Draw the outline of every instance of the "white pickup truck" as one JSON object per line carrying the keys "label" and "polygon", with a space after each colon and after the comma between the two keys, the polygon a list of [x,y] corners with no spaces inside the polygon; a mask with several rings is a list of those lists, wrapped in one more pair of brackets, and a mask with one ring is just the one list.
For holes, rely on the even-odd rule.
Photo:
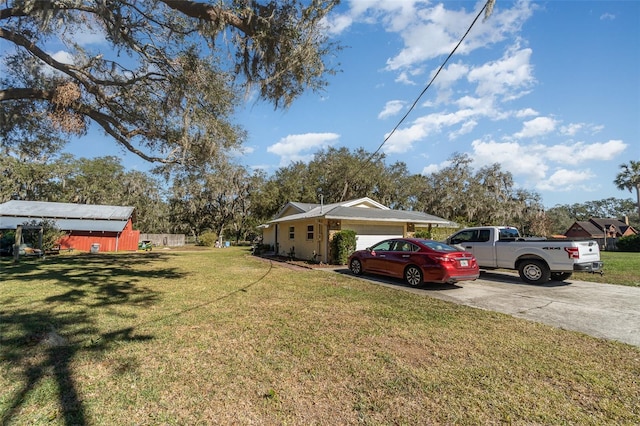
{"label": "white pickup truck", "polygon": [[462,229],[449,237],[446,242],[472,253],[476,259],[481,269],[495,269],[499,268],[517,270],[521,279],[529,284],[542,284],[552,280],[562,281],[569,278],[573,271],[602,272],[603,262],[600,261],[600,250],[597,242],[593,240],[573,240],[533,238],[522,238],[516,228],[503,226],[489,226]]}

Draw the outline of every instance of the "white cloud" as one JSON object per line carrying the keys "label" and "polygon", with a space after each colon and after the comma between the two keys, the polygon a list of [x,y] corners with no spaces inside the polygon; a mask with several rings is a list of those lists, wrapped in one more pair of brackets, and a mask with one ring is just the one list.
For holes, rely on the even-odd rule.
{"label": "white cloud", "polygon": [[[71,53],[66,51],[61,50],[53,53],[49,52],[47,53],[56,61],[63,64],[74,64],[75,57]],[[52,77],[56,76],[60,76],[63,74],[56,69],[48,65],[45,65],[42,70],[45,75]]]}
{"label": "white cloud", "polygon": [[[418,64],[450,53],[464,34],[482,6],[481,2],[474,5],[473,9],[447,10],[442,3],[435,4],[428,2],[406,2],[390,0],[381,2],[363,2],[356,0],[351,4],[368,5],[368,11],[377,10],[385,14],[385,29],[390,32],[397,32],[403,39],[404,47],[397,55],[387,61],[387,70],[400,70],[414,67]],[[479,48],[505,40],[520,30],[521,26],[532,14],[536,6],[527,1],[519,1],[512,8],[502,11],[496,10],[488,21],[478,21],[463,43],[458,49],[456,53],[465,55]]]}
{"label": "white cloud", "polygon": [[347,15],[343,14],[344,15],[334,15],[324,18],[323,25],[329,34],[336,35],[340,34],[349,28],[353,23],[353,18]]}
{"label": "white cloud", "polygon": [[292,162],[299,161],[306,162],[310,161],[318,150],[331,146],[336,142],[340,135],[335,133],[306,133],[308,134],[289,135],[281,139],[276,143],[267,148],[267,152],[275,154],[281,157],[280,166],[285,166]]}
{"label": "white cloud", "polygon": [[571,170],[563,168],[557,170],[547,178],[538,182],[535,189],[542,191],[548,191],[565,192],[577,190],[587,191],[593,188],[593,186],[590,182],[596,175],[588,169],[582,170]]}
{"label": "white cloud", "polygon": [[558,123],[557,121],[551,118],[547,117],[537,117],[529,121],[523,122],[523,127],[521,131],[514,134],[514,137],[518,139],[525,138],[531,138],[548,134],[554,131]]}
{"label": "white cloud", "polygon": [[515,176],[522,176],[537,181],[544,178],[549,168],[549,166],[544,157],[544,146],[540,145],[535,145],[524,146],[517,142],[502,142],[476,140],[472,142],[473,153],[470,157],[474,159],[474,165],[478,167],[499,163],[504,170],[508,171]]}
{"label": "white cloud", "polygon": [[[526,181],[526,185],[541,190],[564,190],[569,183],[575,188],[587,181],[591,180],[596,176],[588,169],[570,169],[566,166],[579,166],[591,161],[603,161],[612,160],[626,149],[627,145],[617,139],[606,142],[587,143],[581,142],[569,144],[559,143],[549,146],[537,143],[527,145],[519,142],[503,142],[475,140],[472,144],[473,153],[469,155],[474,159],[474,167],[480,167],[498,162],[504,170],[509,172],[515,177],[523,177]],[[549,170],[557,169],[550,176]]]}
{"label": "white cloud", "polygon": [[591,160],[612,160],[625,150],[627,145],[620,140],[612,140],[602,143],[591,143],[577,142],[570,145],[560,144],[547,148],[547,153],[546,155],[549,160],[572,165],[576,165]]}
{"label": "white cloud", "polygon": [[394,81],[398,83],[400,83],[408,85],[416,85],[416,84],[411,78],[409,73],[403,71],[398,74]]}
{"label": "white cloud", "polygon": [[616,15],[609,13],[604,13],[604,14],[600,16],[600,20],[607,20],[611,21],[615,20],[616,16]]}
{"label": "white cloud", "polygon": [[473,68],[469,73],[468,78],[469,82],[477,84],[476,93],[479,97],[490,96],[501,96],[506,100],[511,100],[516,99],[528,93],[530,88],[535,82],[533,75],[533,68],[531,64],[531,58],[532,50],[527,48],[521,50],[517,45],[508,49],[501,59],[496,61],[486,63],[478,67]]}
{"label": "white cloud", "polygon": [[387,102],[383,110],[378,115],[378,119],[384,119],[389,117],[395,115],[403,109],[405,102],[398,100],[393,100]]}
{"label": "white cloud", "polygon": [[515,116],[518,118],[522,118],[539,115],[539,113],[535,110],[531,108],[525,108],[520,110],[516,111]]}
{"label": "white cloud", "polygon": [[[424,139],[431,135],[437,134],[442,132],[443,128],[448,128],[463,123],[468,120],[474,125],[471,119],[475,114],[475,111],[467,109],[468,110],[459,110],[453,113],[439,113],[426,115],[418,118],[411,125],[399,129],[389,138],[384,147],[385,153],[405,153],[412,149],[414,143]],[[463,129],[458,129],[456,132],[460,133]]]}
{"label": "white cloud", "polygon": [[584,128],[584,124],[582,123],[572,123],[570,124],[565,126],[561,126],[560,129],[561,134],[569,136],[573,136],[579,132],[580,130]]}
{"label": "white cloud", "polygon": [[68,64],[72,64],[74,63],[74,59],[73,55],[69,52],[61,50],[51,54],[50,56],[55,60],[61,63]]}
{"label": "white cloud", "polygon": [[423,168],[422,173],[423,175],[427,175],[432,173],[436,173],[447,167],[451,165],[451,161],[450,163],[449,159],[438,164],[431,164]]}
{"label": "white cloud", "polygon": [[107,43],[106,35],[100,24],[91,25],[92,19],[89,17],[86,23],[77,27],[72,28],[66,33],[65,33],[63,38],[68,36],[68,40],[81,46],[102,45]]}

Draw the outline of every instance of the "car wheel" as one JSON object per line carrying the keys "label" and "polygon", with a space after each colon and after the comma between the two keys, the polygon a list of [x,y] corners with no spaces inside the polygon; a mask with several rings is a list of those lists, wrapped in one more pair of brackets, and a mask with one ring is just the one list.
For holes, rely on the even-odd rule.
{"label": "car wheel", "polygon": [[415,286],[420,286],[423,282],[423,276],[421,271],[417,266],[411,265],[406,268],[404,274],[405,281],[410,285]]}
{"label": "car wheel", "polygon": [[525,260],[520,263],[518,270],[520,278],[525,282],[531,284],[543,284],[549,281],[551,276],[549,268],[545,263],[539,260]]}
{"label": "car wheel", "polygon": [[563,281],[571,277],[573,273],[569,272],[564,272],[562,273],[551,273],[551,280],[556,281]]}
{"label": "car wheel", "polygon": [[350,263],[350,269],[352,273],[356,275],[360,275],[363,273],[361,261],[357,259],[353,259]]}

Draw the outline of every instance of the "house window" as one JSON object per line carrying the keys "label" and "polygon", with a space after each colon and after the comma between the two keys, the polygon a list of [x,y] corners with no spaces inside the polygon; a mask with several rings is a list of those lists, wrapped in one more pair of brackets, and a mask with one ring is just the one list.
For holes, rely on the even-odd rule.
{"label": "house window", "polygon": [[295,228],[292,226],[290,226],[289,229],[289,239],[291,240],[295,239]]}
{"label": "house window", "polygon": [[308,225],[307,228],[307,240],[313,240],[314,238],[314,226],[312,225]]}

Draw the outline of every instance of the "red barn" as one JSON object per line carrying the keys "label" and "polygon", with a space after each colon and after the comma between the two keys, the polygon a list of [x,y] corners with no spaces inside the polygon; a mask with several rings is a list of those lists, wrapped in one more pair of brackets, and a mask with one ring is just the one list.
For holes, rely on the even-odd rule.
{"label": "red barn", "polygon": [[134,207],[76,204],[33,201],[12,200],[0,205],[0,229],[15,229],[19,225],[36,220],[42,220],[47,219],[53,221],[59,229],[68,234],[60,240],[61,249],[73,249],[83,251],[90,251],[94,250],[111,252],[124,251],[135,251],[138,247],[140,231],[133,230]]}

